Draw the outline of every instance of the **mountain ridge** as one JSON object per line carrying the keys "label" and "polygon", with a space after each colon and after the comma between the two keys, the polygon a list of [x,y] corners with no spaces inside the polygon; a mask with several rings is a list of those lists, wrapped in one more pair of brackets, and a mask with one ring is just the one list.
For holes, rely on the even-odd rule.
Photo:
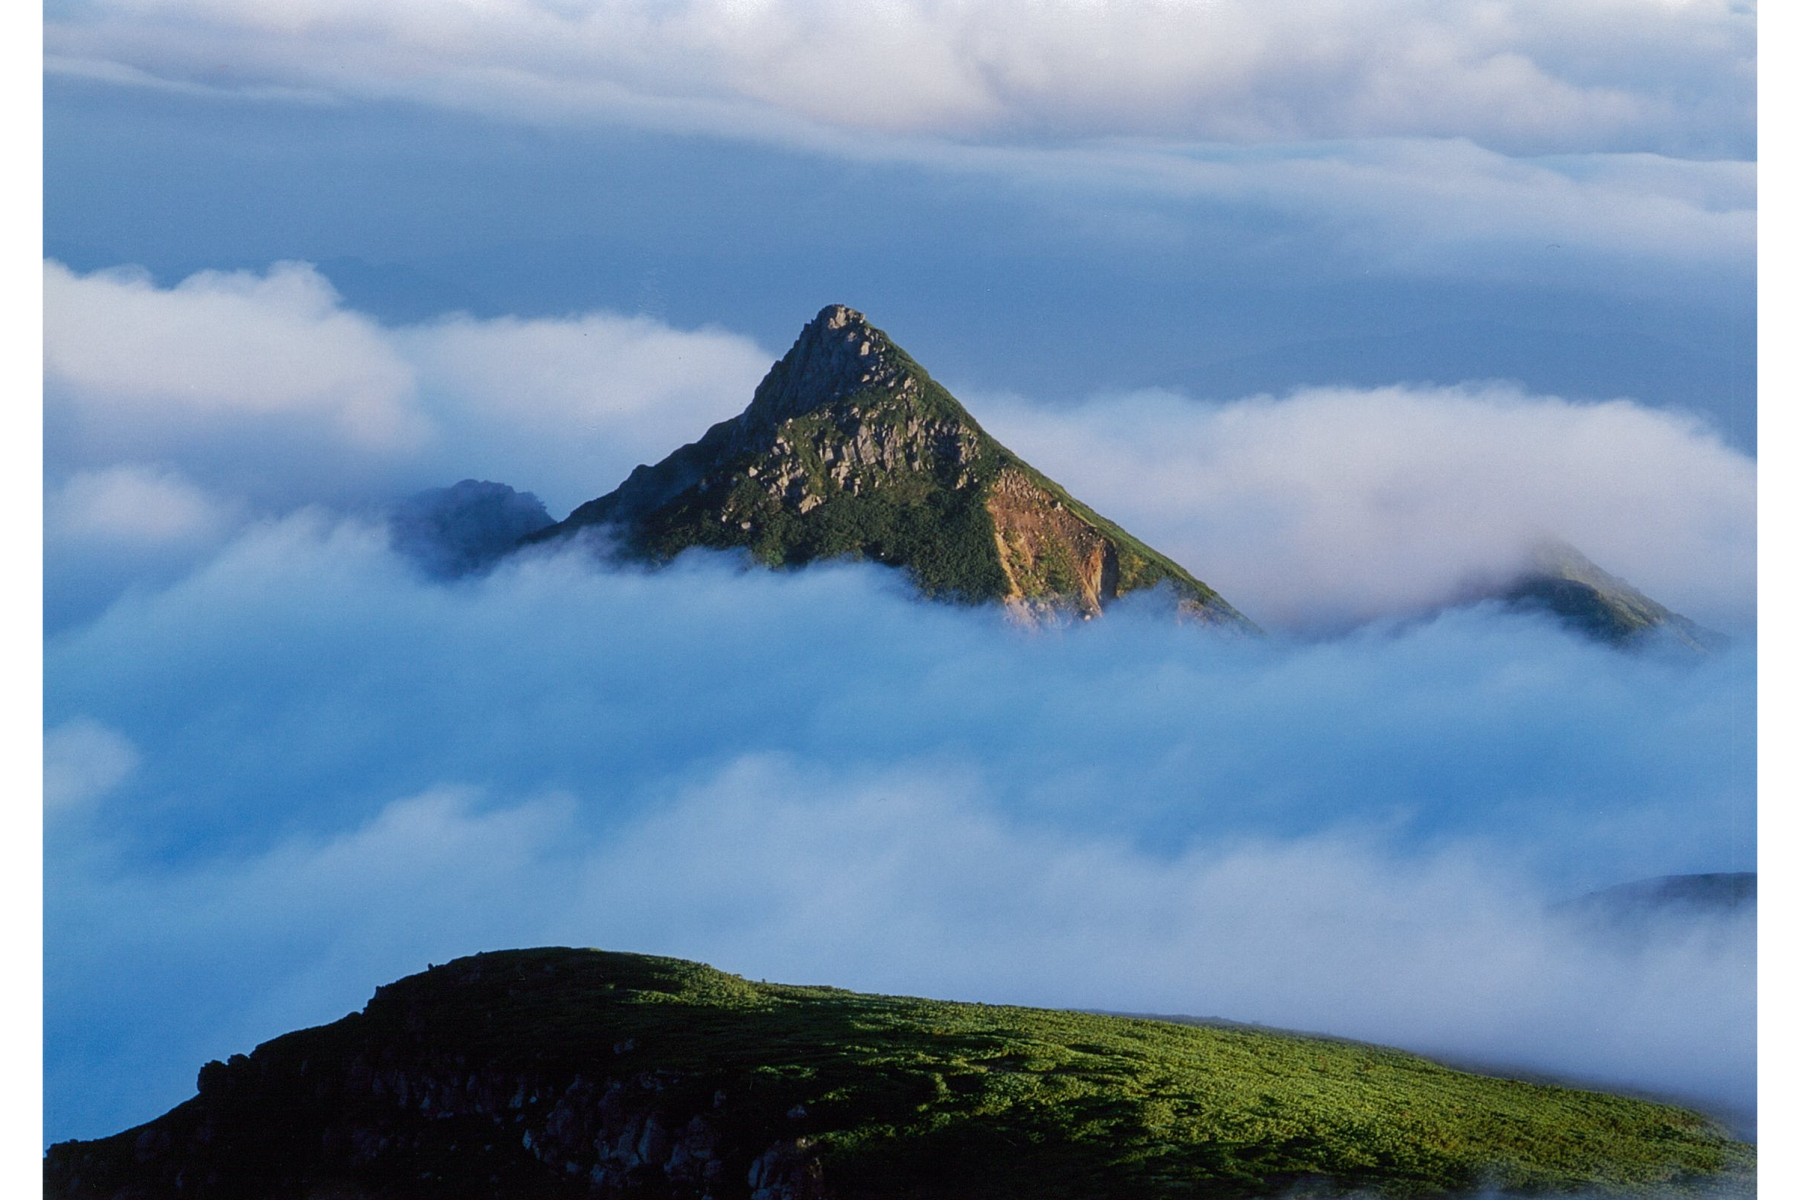
{"label": "mountain ridge", "polygon": [[748,550],[759,562],[778,567],[844,556],[904,567],[926,596],[968,602],[999,601],[1025,614],[1096,616],[1122,595],[1162,586],[1172,593],[1181,616],[1245,633],[1261,630],[1188,570],[1095,512],[988,434],[950,393],[861,313],[842,305],[827,305],[762,380],[746,409],[653,465],[639,465],[615,490],[579,506],[565,520],[525,538],[524,545],[556,540],[590,528],[608,529],[623,557],[663,562],[691,546]]}
{"label": "mountain ridge", "polygon": [[[519,548],[597,531],[603,554],[660,564],[691,548],[745,551],[764,566],[785,567],[832,559],[864,559],[903,569],[926,598],[999,603],[1028,620],[1094,617],[1127,593],[1161,589],[1179,616],[1222,628],[1259,635],[1263,631],[1186,568],[1108,520],[987,433],[961,403],[861,312],[836,303],[820,310],[758,384],[746,408],[653,464],[638,464],[615,489],[576,507],[566,518],[523,533]],[[1515,571],[1472,578],[1445,609],[1494,600],[1513,610],[1546,613],[1582,636],[1634,651],[1661,642],[1704,655],[1722,648],[1727,640],[1655,601],[1558,538],[1544,538]]]}

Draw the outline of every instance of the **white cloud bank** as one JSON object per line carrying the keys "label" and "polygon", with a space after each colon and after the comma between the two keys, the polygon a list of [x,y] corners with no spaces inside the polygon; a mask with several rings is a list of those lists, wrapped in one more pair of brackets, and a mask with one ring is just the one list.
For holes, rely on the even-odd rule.
{"label": "white cloud bank", "polygon": [[543,497],[559,518],[578,504],[612,489],[639,463],[658,461],[675,447],[698,438],[711,424],[739,413],[777,355],[758,347],[751,339],[714,328],[678,331],[650,317],[588,312],[559,319],[475,319],[457,316],[395,332],[394,344],[415,367],[421,403],[438,424],[444,449],[436,455],[440,462],[478,447],[483,472]]}
{"label": "white cloud bank", "polygon": [[[595,313],[562,319],[477,321],[457,316],[395,332],[343,306],[329,282],[307,263],[277,263],[265,273],[207,271],[161,289],[139,273],[108,271],[82,275],[45,263],[46,464],[53,480],[130,466],[136,479],[176,471],[191,484],[286,509],[312,500],[369,498],[479,475],[533,489],[563,511],[615,485],[637,462],[655,459],[741,408],[773,358],[747,339],[717,330],[678,331],[647,318]],[[71,521],[97,485],[89,481],[62,495],[63,521]]]}
{"label": "white cloud bank", "polygon": [[157,444],[243,421],[294,418],[320,422],[346,447],[376,453],[400,451],[417,443],[423,431],[406,404],[411,375],[370,321],[338,308],[336,294],[320,276],[302,264],[280,263],[266,273],[201,271],[169,289],[159,289],[145,274],[122,270],[77,277],[56,263],[46,263],[44,281],[46,312],[45,375],[72,398],[78,411],[97,401],[106,405],[105,421],[94,421],[86,436],[113,448],[154,449]]}
{"label": "white cloud bank", "polygon": [[50,69],[89,77],[263,96],[401,100],[536,120],[595,119],[819,141],[894,134],[979,138],[1127,136],[1246,142],[1401,136],[1466,137],[1510,151],[1646,150],[1702,157],[1747,157],[1754,140],[1755,12],[1728,0],[1498,0],[1379,0],[1276,7],[1235,0],[1204,4],[903,0],[871,6],[792,2],[598,0],[448,5],[415,0],[351,3],[340,0],[88,0],[45,22]]}

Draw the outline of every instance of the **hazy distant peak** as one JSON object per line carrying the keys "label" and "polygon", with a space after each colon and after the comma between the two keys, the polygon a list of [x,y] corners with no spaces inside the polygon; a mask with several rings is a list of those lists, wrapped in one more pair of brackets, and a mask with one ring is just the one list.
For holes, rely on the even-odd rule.
{"label": "hazy distant peak", "polygon": [[542,503],[534,493],[520,492],[501,482],[465,479],[449,487],[424,490],[394,504],[389,515],[390,543],[433,576],[453,578],[483,569],[508,553],[522,538],[554,523]]}
{"label": "hazy distant peak", "polygon": [[1590,892],[1555,906],[1555,910],[1617,933],[1641,938],[1672,927],[1679,933],[1696,921],[1714,921],[1744,918],[1754,920],[1757,909],[1757,876],[1755,872],[1718,872],[1661,876],[1635,880]]}
{"label": "hazy distant peak", "polygon": [[1698,652],[1713,652],[1723,647],[1726,639],[1659,603],[1624,580],[1605,571],[1568,542],[1547,537],[1532,547],[1522,570],[1497,596],[1514,607],[1533,608],[1550,612],[1571,627],[1595,639],[1624,647],[1633,647],[1662,639]]}

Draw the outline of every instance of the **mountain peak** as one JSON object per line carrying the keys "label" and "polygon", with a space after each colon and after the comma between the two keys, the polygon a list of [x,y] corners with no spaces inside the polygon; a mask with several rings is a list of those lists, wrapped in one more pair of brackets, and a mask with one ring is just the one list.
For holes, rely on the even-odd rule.
{"label": "mountain peak", "polygon": [[758,386],[747,409],[652,466],[639,466],[616,490],[578,507],[565,521],[527,539],[540,542],[595,525],[608,529],[616,554],[662,562],[691,547],[744,548],[766,565],[780,567],[833,558],[866,559],[904,568],[927,596],[971,602],[998,600],[1031,617],[1065,612],[1091,618],[1123,594],[1164,584],[1184,617],[1243,630],[1256,628],[1190,572],[1086,507],[983,430],[961,403],[858,311],[832,304],[819,312]]}
{"label": "mountain peak", "polygon": [[802,330],[802,338],[815,331],[828,331],[850,329],[855,336],[872,337],[876,334],[863,313],[841,304],[831,304],[824,307]]}
{"label": "mountain peak", "polygon": [[828,305],[805,326],[785,356],[775,364],[757,389],[746,416],[770,424],[819,409],[856,392],[880,388],[917,387],[905,370],[910,363],[884,334],[870,325],[862,313],[841,304]]}
{"label": "mountain peak", "polygon": [[1723,648],[1727,639],[1660,604],[1624,580],[1605,571],[1575,547],[1557,538],[1544,538],[1530,550],[1524,570],[1496,595],[1513,607],[1549,612],[1572,628],[1596,640],[1622,647],[1636,647],[1660,640],[1703,654]]}

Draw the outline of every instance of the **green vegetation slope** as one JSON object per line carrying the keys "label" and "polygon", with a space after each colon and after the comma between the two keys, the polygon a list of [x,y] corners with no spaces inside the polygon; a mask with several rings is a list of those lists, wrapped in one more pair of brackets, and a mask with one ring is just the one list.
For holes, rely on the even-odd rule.
{"label": "green vegetation slope", "polygon": [[850,993],[839,989],[760,984],[690,962],[587,950],[545,949],[474,955],[380,989],[364,1011],[327,1026],[290,1034],[200,1073],[199,1096],[152,1123],[106,1140],[53,1146],[45,1166],[49,1197],[554,1196],[625,1195],[789,1200],[1303,1196],[1362,1189],[1384,1196],[1443,1196],[1484,1187],[1642,1196],[1699,1194],[1720,1183],[1753,1190],[1754,1152],[1697,1114],[1635,1099],[1474,1075],[1380,1047],[1248,1029]]}
{"label": "green vegetation slope", "polygon": [[527,539],[538,542],[600,525],[609,528],[622,555],[661,562],[690,547],[747,548],[758,561],[777,567],[833,558],[867,559],[906,568],[925,595],[961,601],[1004,601],[1027,613],[1069,612],[1091,617],[1120,595],[1163,584],[1185,616],[1248,631],[1256,627],[1186,569],[1096,513],[987,434],[953,396],[861,314],[839,305],[822,310],[760,384],[747,410],[652,466],[639,466],[616,490],[577,508],[566,520]]}
{"label": "green vegetation slope", "polygon": [[1496,594],[1510,606],[1549,612],[1569,626],[1595,640],[1628,649],[1659,641],[1704,654],[1722,649],[1727,639],[1662,605],[1623,580],[1608,573],[1570,545],[1559,541],[1548,541],[1536,547],[1527,570]]}

